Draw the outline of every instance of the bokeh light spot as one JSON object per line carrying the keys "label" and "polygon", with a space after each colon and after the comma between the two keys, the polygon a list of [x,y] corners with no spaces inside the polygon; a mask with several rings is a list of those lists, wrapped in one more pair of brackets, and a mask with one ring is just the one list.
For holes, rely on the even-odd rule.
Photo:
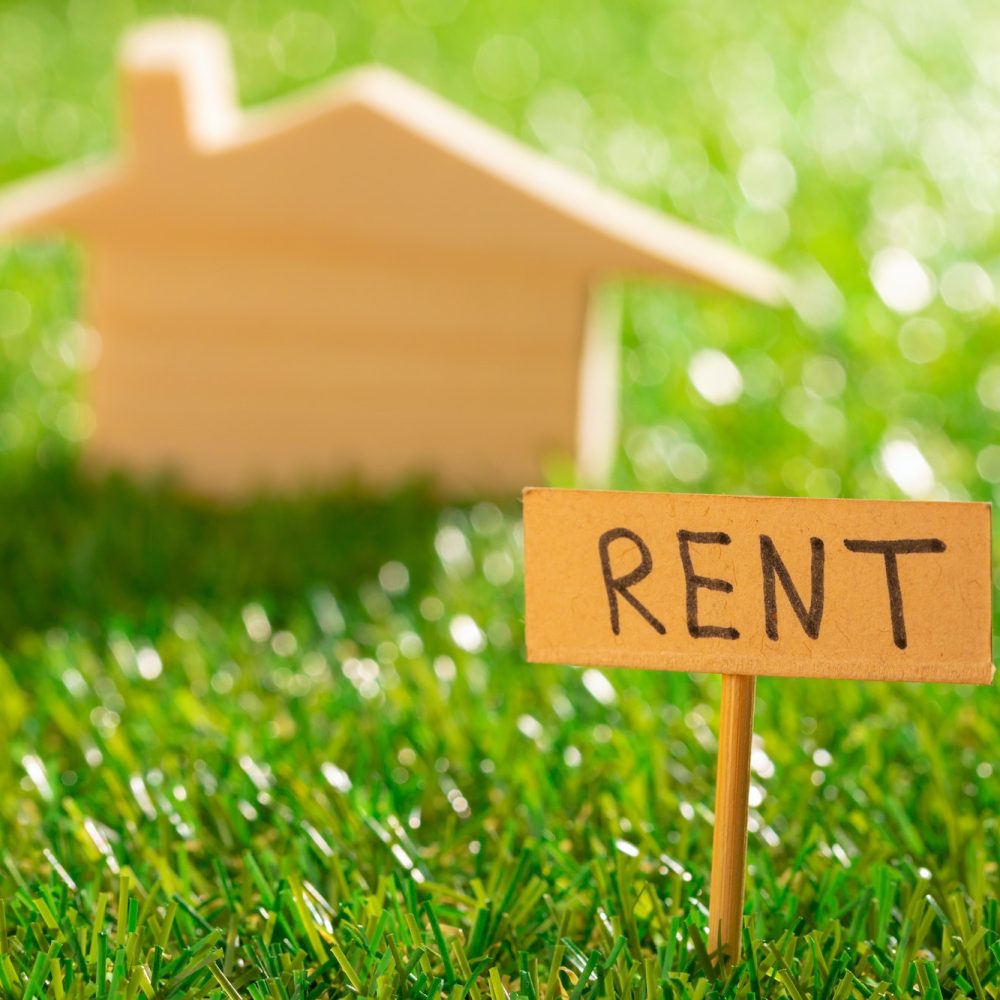
{"label": "bokeh light spot", "polygon": [[743,379],[739,370],[732,360],[723,352],[715,349],[704,349],[693,355],[688,368],[688,375],[694,387],[705,400],[714,405],[723,405],[732,403],[739,399],[743,391]]}
{"label": "bokeh light spot", "polygon": [[934,295],[934,284],[929,271],[909,252],[900,248],[889,248],[879,252],[872,261],[871,278],[877,292],[886,305],[898,313],[907,314],[920,311],[930,303]]}

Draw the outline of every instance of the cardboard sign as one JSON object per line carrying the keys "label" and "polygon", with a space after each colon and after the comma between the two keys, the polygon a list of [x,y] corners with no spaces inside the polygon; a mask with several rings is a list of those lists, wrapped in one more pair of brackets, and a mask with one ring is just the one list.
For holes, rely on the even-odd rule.
{"label": "cardboard sign", "polygon": [[530,489],[524,491],[526,630],[528,660],[742,674],[987,684],[993,679],[990,504],[762,498],[682,494]]}

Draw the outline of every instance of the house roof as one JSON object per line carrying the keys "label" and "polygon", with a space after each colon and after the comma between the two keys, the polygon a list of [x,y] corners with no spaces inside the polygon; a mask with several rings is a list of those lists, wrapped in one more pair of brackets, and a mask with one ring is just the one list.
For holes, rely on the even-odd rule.
{"label": "house roof", "polygon": [[[530,206],[528,218],[537,229],[547,218],[563,237],[554,247],[572,246],[593,272],[651,274],[725,289],[772,304],[783,298],[784,277],[776,269],[721,240],[608,189],[514,139],[395,72],[378,66],[355,69],[309,94],[239,114],[232,96],[232,75],[223,34],[202,21],[172,21],[147,24],[126,36],[122,59],[126,112],[126,153],[104,164],[65,168],[16,184],[0,195],[0,233],[42,233],[67,229],[87,234],[94,219],[127,182],[123,165],[146,145],[155,156],[170,156],[171,129],[182,134],[185,152],[229,166],[265,148],[291,148],[294,136],[344,127],[341,123],[366,117],[366,136],[375,128],[396,133],[417,156],[422,145],[437,154],[427,162],[457,167],[476,176],[471,191],[495,190],[502,206]],[[398,162],[383,169],[399,171]],[[438,194],[447,198],[447,184]]]}

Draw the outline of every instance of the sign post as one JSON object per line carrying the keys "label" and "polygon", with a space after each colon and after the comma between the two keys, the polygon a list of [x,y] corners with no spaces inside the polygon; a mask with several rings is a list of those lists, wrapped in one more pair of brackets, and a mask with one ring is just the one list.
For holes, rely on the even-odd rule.
{"label": "sign post", "polygon": [[711,878],[710,886],[709,951],[733,961],[739,961],[745,883],[752,733],[756,680],[754,676],[723,675],[721,700]]}
{"label": "sign post", "polygon": [[543,489],[524,490],[526,637],[528,661],[712,672],[723,674],[708,932],[710,947],[721,968],[739,961],[744,903],[753,711],[757,675],[983,684],[992,682],[991,510],[989,504],[795,499]]}

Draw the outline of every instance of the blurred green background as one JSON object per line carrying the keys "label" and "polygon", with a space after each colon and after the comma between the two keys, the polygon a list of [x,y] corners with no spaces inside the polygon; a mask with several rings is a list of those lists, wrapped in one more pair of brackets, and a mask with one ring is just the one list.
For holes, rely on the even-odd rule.
{"label": "blurred green background", "polygon": [[[307,6],[261,2],[181,4],[5,4],[0,16],[0,180],[12,180],[54,164],[111,151],[116,143],[114,44],[126,22],[171,10],[215,17],[230,30],[245,105],[289,93],[352,65],[378,60],[397,67],[527,142],[643,201],[730,238],[780,264],[799,279],[794,315],[653,289],[630,289],[625,337],[625,436],[619,481],[651,487],[830,495],[990,498],[1000,475],[1000,451],[993,442],[1000,400],[995,334],[996,209],[1000,191],[995,142],[1000,63],[994,53],[1000,21],[990,4],[831,4],[808,12],[793,4],[743,9],[739,4],[474,4],[448,0],[414,0],[410,4],[348,3]],[[50,458],[86,435],[90,418],[71,389],[86,343],[75,322],[74,260],[60,249],[20,247],[2,257],[0,313],[4,359],[0,445],[8,456]],[[708,399],[698,391],[698,371],[722,378],[722,390]]]}
{"label": "blurred green background", "polygon": [[[378,501],[352,488],[219,510],[160,485],[82,476],[77,455],[93,421],[79,389],[91,352],[78,312],[81,259],[72,247],[48,243],[0,248],[0,557],[3,567],[0,804],[2,826],[0,989],[38,996],[58,979],[87,996],[128,989],[197,995],[548,996],[998,996],[1000,981],[997,904],[1000,737],[995,689],[762,681],[752,812],[748,961],[718,982],[702,952],[718,678],[526,667],[521,660],[520,556],[516,504],[440,506],[419,486]],[[638,199],[722,235],[775,262],[795,278],[793,308],[776,311],[702,293],[636,284],[624,289],[620,487],[820,496],[992,499],[1000,479],[1000,346],[997,341],[1000,268],[1000,13],[987,2],[724,3],[462,2],[6,3],[0,4],[0,183],[116,147],[114,46],[127,23],[169,11],[215,17],[231,34],[243,104],[255,104],[373,59],[396,67],[524,141]]]}

